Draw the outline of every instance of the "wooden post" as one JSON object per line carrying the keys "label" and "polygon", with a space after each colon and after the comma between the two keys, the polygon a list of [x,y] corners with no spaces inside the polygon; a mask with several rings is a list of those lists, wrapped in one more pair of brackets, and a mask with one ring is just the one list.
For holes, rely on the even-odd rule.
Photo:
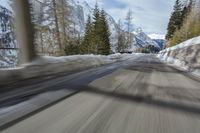
{"label": "wooden post", "polygon": [[28,63],[29,62],[33,60],[36,56],[34,46],[34,30],[33,25],[31,21],[31,17],[29,4],[28,0],[14,0],[15,19],[16,32],[17,40],[19,45],[20,51],[20,57],[19,55],[20,64]]}

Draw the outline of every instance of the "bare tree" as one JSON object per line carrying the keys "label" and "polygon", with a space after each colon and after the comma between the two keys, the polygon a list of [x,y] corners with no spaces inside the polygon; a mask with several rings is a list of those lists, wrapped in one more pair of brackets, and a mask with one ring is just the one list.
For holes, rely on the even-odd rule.
{"label": "bare tree", "polygon": [[64,54],[62,48],[60,34],[58,20],[57,7],[57,5],[56,0],[51,1],[53,2],[53,6],[54,16],[55,22],[56,32],[57,40],[59,45],[60,53],[62,56]]}
{"label": "bare tree", "polygon": [[117,50],[116,48],[117,52],[124,52],[127,47],[126,44],[125,39],[126,41],[124,31],[121,29],[123,29],[122,24],[120,19],[119,18],[118,25],[118,35],[117,36],[118,40],[117,45]]}
{"label": "bare tree", "polygon": [[132,29],[131,25],[132,27],[133,13],[129,8],[129,10],[126,17],[127,25],[127,30],[128,34],[127,39],[127,44],[128,48],[130,48],[132,43],[132,35],[131,34],[132,30],[130,29]]}
{"label": "bare tree", "polygon": [[60,32],[58,33],[60,33],[60,37],[61,47],[62,51],[64,52],[66,46],[68,41],[69,41],[69,35],[67,34],[70,22],[69,18],[70,14],[70,8],[68,4],[68,0],[59,0],[55,1],[57,2],[57,15],[58,21],[57,19],[58,23]]}

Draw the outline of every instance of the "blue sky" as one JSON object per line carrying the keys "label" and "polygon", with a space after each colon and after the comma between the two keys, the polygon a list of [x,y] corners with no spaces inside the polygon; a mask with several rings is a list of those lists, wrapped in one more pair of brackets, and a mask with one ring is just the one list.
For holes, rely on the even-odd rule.
{"label": "blue sky", "polygon": [[[142,27],[141,28],[148,34],[158,34],[162,35],[166,34],[167,23],[168,23],[171,12],[172,11],[175,0],[97,0],[100,5],[112,16],[113,16],[116,21],[119,19],[124,19],[126,16],[128,10],[131,9],[133,12],[133,17],[134,15],[133,22],[136,26]],[[85,0],[88,1],[90,3],[94,2],[95,4],[96,0]]]}

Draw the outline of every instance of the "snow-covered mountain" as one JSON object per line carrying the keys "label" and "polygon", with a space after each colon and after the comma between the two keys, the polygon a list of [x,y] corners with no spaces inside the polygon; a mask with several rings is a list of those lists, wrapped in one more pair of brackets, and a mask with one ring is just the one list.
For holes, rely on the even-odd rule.
{"label": "snow-covered mountain", "polygon": [[165,36],[166,35],[157,34],[153,33],[155,34],[149,34],[148,36],[154,41],[158,44],[161,50],[164,49],[166,43]]}
{"label": "snow-covered mountain", "polygon": [[166,40],[162,39],[151,39],[154,41],[160,46],[161,50],[165,48],[166,42]]}
{"label": "snow-covered mountain", "polygon": [[135,40],[136,40],[134,44],[133,43],[133,47],[136,47],[136,49],[139,48],[144,47],[148,45],[152,45],[159,48],[161,47],[153,40],[145,33],[143,31],[141,28],[137,28],[133,33],[135,36]]}

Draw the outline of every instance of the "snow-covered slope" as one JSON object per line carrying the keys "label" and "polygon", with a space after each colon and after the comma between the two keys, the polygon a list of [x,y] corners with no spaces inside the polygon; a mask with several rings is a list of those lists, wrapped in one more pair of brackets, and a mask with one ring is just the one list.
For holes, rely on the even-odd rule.
{"label": "snow-covered slope", "polygon": [[162,39],[151,39],[154,41],[160,46],[161,50],[164,49],[164,48],[166,44],[166,40]]}
{"label": "snow-covered slope", "polygon": [[135,36],[135,40],[136,40],[134,44],[133,43],[133,47],[139,48],[144,47],[148,45],[152,45],[159,48],[161,47],[154,41],[149,37],[148,38],[147,34],[145,34],[141,28],[137,28],[133,33]]}

